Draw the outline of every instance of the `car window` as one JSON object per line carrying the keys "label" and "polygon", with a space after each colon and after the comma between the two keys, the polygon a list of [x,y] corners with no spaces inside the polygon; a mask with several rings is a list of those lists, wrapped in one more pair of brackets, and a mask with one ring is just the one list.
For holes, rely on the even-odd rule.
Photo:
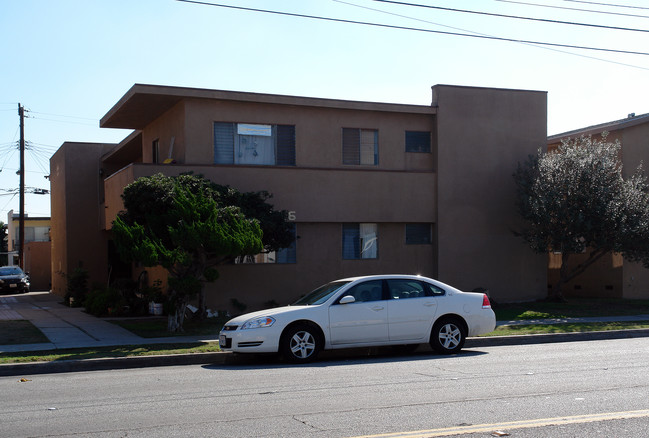
{"label": "car window", "polygon": [[343,292],[343,296],[347,296],[350,295],[354,297],[356,302],[361,302],[378,301],[383,299],[382,288],[382,280],[371,280],[359,284],[354,286],[344,293]]}
{"label": "car window", "polygon": [[406,279],[392,279],[387,281],[391,299],[404,299],[424,297],[432,295],[432,294],[425,283],[416,280]]}
{"label": "car window", "polygon": [[318,305],[323,303],[329,299],[332,295],[345,285],[349,283],[349,281],[335,281],[321,286],[295,302],[293,305]]}
{"label": "car window", "polygon": [[446,294],[445,290],[433,284],[427,283],[424,284],[430,289],[430,294],[434,296],[441,296]]}

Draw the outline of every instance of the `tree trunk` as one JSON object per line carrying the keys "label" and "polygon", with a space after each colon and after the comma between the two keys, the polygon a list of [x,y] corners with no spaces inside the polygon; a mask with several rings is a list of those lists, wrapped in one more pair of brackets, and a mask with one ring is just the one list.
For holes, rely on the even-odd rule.
{"label": "tree trunk", "polygon": [[168,331],[175,333],[184,331],[183,327],[185,311],[186,311],[187,303],[183,302],[181,303],[176,303],[175,308],[175,312],[168,315]]}
{"label": "tree trunk", "polygon": [[200,320],[204,320],[207,316],[206,301],[206,295],[204,290],[204,286],[200,289],[199,295],[199,299],[197,315],[196,315]]}
{"label": "tree trunk", "polygon": [[566,302],[565,298],[562,291],[562,286],[569,281],[568,265],[568,261],[570,254],[563,252],[561,259],[562,261],[560,270],[559,279],[555,286],[551,290],[548,294],[547,301],[554,302]]}

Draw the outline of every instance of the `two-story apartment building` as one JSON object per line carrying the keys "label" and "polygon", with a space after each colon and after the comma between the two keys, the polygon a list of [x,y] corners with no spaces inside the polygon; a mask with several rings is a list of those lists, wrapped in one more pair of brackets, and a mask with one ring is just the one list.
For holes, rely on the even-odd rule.
{"label": "two-story apartment building", "polygon": [[[583,274],[574,279],[565,287],[567,295],[576,296],[630,298],[646,298],[649,287],[649,270],[645,268],[639,263],[631,263],[623,260],[620,254],[611,253],[601,258]],[[577,138],[583,135],[596,137],[601,136],[603,132],[607,132],[607,141],[619,141],[621,145],[621,157],[623,175],[628,178],[642,162],[646,173],[649,160],[649,114],[636,115],[630,113],[627,118],[586,127],[550,136],[547,141],[549,150],[556,149],[564,138]],[[561,258],[561,254],[549,254],[548,276],[550,285],[555,284],[558,280]],[[580,264],[580,257],[575,257],[572,263]]]}
{"label": "two-story apartment building", "polygon": [[[120,144],[64,143],[51,160],[53,265],[55,271],[70,272],[79,266],[89,270],[92,281],[105,283],[117,275],[130,275],[116,257],[110,241],[111,222],[123,207],[120,196],[125,186],[138,178],[160,172],[172,176],[189,171],[243,191],[270,191],[275,208],[288,210],[298,239],[293,247],[249,263],[220,266],[220,278],[208,287],[208,305],[213,309],[228,309],[232,297],[254,309],[268,302],[287,303],[319,285],[336,278],[377,273],[413,273],[434,277],[463,289],[486,288],[496,300],[527,300],[543,297],[546,292],[546,258],[532,253],[511,231],[517,227],[512,174],[518,163],[546,142],[547,97],[545,92],[434,85],[431,105],[392,104],[135,84],[101,119],[101,127],[134,129]],[[54,293],[64,294],[64,279],[59,275],[53,286]]]}

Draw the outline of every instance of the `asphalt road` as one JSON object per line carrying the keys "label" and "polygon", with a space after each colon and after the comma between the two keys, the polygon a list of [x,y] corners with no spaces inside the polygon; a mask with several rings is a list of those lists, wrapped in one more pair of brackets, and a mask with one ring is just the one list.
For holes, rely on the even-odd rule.
{"label": "asphalt road", "polygon": [[200,366],[196,365],[25,376],[0,377],[0,436],[168,437],[352,437],[383,434],[414,437],[450,436],[488,437],[498,430],[516,437],[595,436],[646,437],[649,424],[649,338],[637,338],[567,343],[471,348],[456,356],[447,357],[430,354],[390,355],[338,358],[302,366],[293,366],[271,360],[241,360],[228,364]]}

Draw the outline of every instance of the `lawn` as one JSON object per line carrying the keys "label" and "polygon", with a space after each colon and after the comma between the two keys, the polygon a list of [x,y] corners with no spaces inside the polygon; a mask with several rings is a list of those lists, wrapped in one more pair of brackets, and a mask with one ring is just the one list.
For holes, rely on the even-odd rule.
{"label": "lawn", "polygon": [[550,318],[617,316],[649,314],[649,300],[598,299],[571,299],[564,303],[555,303],[542,301],[519,303],[500,304],[493,306],[498,321],[543,319]]}
{"label": "lawn", "polygon": [[26,320],[0,320],[0,345],[32,344],[33,343],[46,343],[50,341],[43,333],[30,322]]}
{"label": "lawn", "polygon": [[134,319],[113,320],[111,322],[124,328],[139,336],[146,338],[182,336],[217,336],[223,325],[228,320],[221,318],[207,318],[203,320],[186,320],[183,327],[185,331],[177,333],[171,333],[167,331],[167,318],[136,318]]}

